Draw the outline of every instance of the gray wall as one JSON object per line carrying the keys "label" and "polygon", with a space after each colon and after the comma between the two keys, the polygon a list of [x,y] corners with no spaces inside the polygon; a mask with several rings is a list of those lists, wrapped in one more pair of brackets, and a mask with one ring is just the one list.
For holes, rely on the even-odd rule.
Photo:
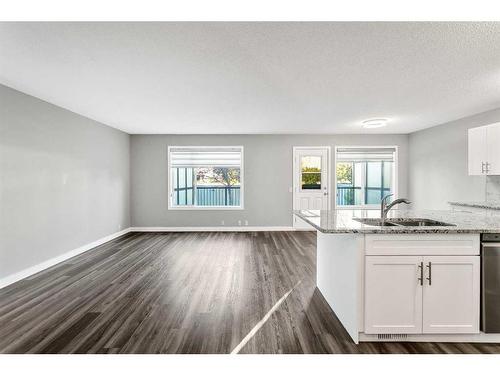
{"label": "gray wall", "polygon": [[410,134],[409,139],[409,192],[410,198],[414,203],[414,207],[420,209],[449,209],[447,201],[484,201],[487,197],[492,198],[495,194],[500,196],[498,187],[500,182],[497,177],[473,176],[468,176],[467,167],[467,129],[500,121],[500,108],[464,118],[441,125]]}
{"label": "gray wall", "polygon": [[[293,146],[332,146],[332,152],[335,145],[399,145],[399,196],[407,196],[407,172],[408,168],[407,153],[408,135],[227,135],[131,135],[131,206],[132,226],[220,226],[223,219],[226,226],[238,226],[238,220],[248,220],[248,226],[292,226],[292,194],[288,191],[292,184],[292,162]],[[167,210],[168,189],[167,150],[168,145],[244,145],[244,210],[230,211],[189,211]]]}
{"label": "gray wall", "polygon": [[130,226],[129,198],[130,174],[130,139],[129,135],[17,91],[0,85],[0,278],[15,273]]}

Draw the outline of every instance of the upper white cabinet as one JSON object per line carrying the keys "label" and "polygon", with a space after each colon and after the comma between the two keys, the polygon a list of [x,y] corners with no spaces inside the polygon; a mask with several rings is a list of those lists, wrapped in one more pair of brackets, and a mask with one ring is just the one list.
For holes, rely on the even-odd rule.
{"label": "upper white cabinet", "polygon": [[486,146],[487,140],[487,126],[473,128],[468,130],[468,175],[480,175],[485,174],[485,165],[487,158],[487,150]]}
{"label": "upper white cabinet", "polygon": [[500,123],[487,126],[487,174],[492,175],[500,175]]}
{"label": "upper white cabinet", "polygon": [[500,175],[500,123],[495,123],[489,125],[468,129],[468,175]]}

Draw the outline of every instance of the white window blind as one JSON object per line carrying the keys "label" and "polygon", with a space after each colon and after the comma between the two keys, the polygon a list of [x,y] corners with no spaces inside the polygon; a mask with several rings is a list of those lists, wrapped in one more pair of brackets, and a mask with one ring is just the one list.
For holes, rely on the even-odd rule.
{"label": "white window blind", "polygon": [[170,149],[170,163],[171,167],[180,168],[204,167],[233,168],[241,166],[241,148],[237,147],[225,148],[208,148],[204,147],[196,148],[192,147],[186,148],[178,147]]}

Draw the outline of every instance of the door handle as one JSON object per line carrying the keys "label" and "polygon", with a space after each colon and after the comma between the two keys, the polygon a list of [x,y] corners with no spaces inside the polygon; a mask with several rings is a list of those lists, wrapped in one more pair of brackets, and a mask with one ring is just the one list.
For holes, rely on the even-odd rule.
{"label": "door handle", "polygon": [[429,286],[432,285],[432,264],[430,261],[426,267],[428,268],[428,277],[426,279],[428,280],[429,284]]}
{"label": "door handle", "polygon": [[421,263],[418,266],[418,267],[420,270],[420,277],[418,278],[418,282],[419,281],[421,286],[423,286],[423,262],[419,262]]}

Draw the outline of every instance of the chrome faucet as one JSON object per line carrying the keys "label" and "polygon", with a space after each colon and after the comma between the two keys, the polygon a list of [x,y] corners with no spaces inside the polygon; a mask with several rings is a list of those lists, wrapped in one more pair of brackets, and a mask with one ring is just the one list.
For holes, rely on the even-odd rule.
{"label": "chrome faucet", "polygon": [[387,215],[390,209],[396,205],[402,203],[409,204],[412,202],[407,199],[403,198],[397,199],[392,202],[389,204],[387,204],[387,199],[395,194],[389,194],[385,196],[384,196],[381,201],[381,222],[383,226],[386,220],[387,216]]}

